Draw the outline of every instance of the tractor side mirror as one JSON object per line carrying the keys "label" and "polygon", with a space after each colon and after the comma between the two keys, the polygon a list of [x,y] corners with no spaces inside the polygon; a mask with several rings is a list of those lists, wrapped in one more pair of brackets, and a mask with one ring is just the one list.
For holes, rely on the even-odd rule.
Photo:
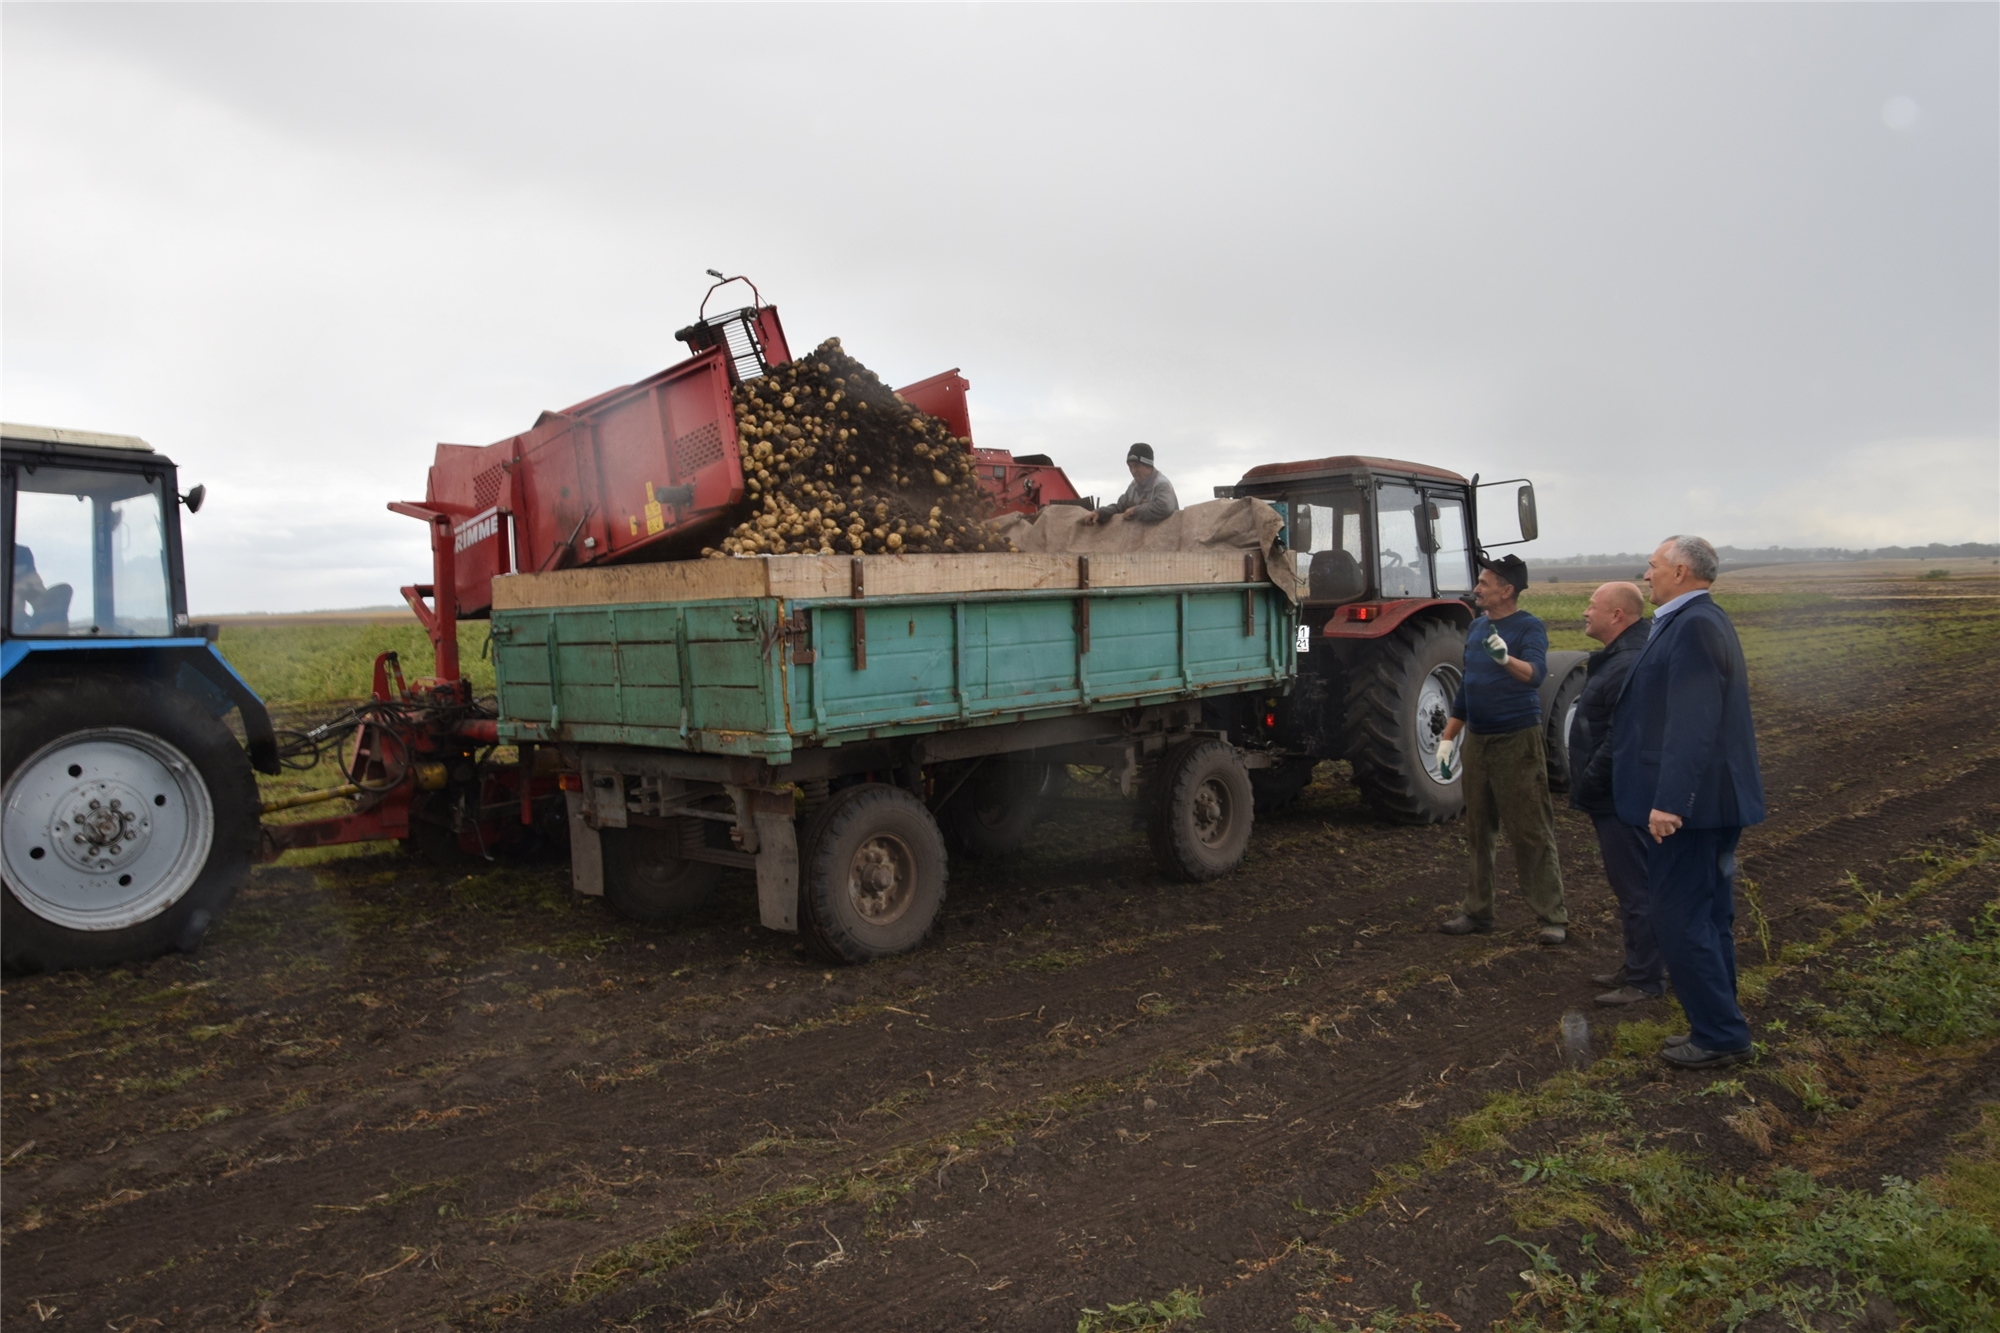
{"label": "tractor side mirror", "polygon": [[206,490],[205,484],[197,484],[187,493],[181,497],[181,501],[190,513],[197,513],[205,502]]}
{"label": "tractor side mirror", "polygon": [[1419,546],[1425,554],[1435,554],[1439,547],[1435,526],[1440,516],[1436,503],[1425,501],[1415,506],[1414,512]]}
{"label": "tractor side mirror", "polygon": [[1538,521],[1535,496],[1533,486],[1529,483],[1521,486],[1517,494],[1517,509],[1522,541],[1532,541],[1538,538]]}

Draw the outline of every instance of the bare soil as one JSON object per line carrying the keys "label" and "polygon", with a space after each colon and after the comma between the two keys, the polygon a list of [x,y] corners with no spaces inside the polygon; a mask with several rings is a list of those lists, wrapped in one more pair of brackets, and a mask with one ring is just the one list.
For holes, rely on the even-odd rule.
{"label": "bare soil", "polygon": [[[1081,1308],[1199,1289],[1209,1329],[1284,1329],[1306,1305],[1361,1313],[1423,1294],[1464,1328],[1506,1315],[1520,1264],[1493,1181],[1465,1171],[1435,1172],[1356,1217],[1383,1170],[1499,1089],[1531,1086],[1561,1066],[1560,1018],[1579,1009],[1607,1033],[1588,975],[1616,966],[1619,936],[1586,819],[1559,815],[1573,941],[1538,949],[1525,907],[1503,896],[1500,933],[1464,941],[1435,933],[1463,885],[1460,829],[1384,827],[1369,818],[1335,765],[1298,806],[1260,821],[1247,866],[1212,886],[1168,885],[1150,868],[1139,829],[1103,812],[1050,819],[1030,851],[998,863],[954,866],[945,924],[924,953],[866,968],[832,970],[759,927],[749,883],[678,927],[639,928],[568,892],[560,866],[432,868],[398,856],[262,869],[200,955],[103,973],[8,979],[1,1001],[5,1292],[0,1327],[155,1328],[1074,1328]],[[1745,836],[1739,942],[1747,962],[1821,928],[1920,870],[1909,854],[2000,831],[2000,702],[1993,689],[1994,616],[1955,603],[1879,599],[1751,611],[1738,622],[1770,646],[1756,695],[1772,819]],[[1798,1138],[1826,1178],[1858,1182],[1930,1169],[1956,1123],[2000,1094],[2000,1066],[1987,1056],[1896,1075],[1903,1095],[1862,1133]],[[1751,1169],[1763,1155],[1663,1070],[1656,1110],[1720,1166]],[[1969,876],[1938,920],[1995,887]]]}

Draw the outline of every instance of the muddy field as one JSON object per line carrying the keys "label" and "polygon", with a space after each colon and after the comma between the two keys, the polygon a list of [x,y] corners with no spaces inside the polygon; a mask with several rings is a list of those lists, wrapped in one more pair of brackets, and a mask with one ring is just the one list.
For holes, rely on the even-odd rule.
{"label": "muddy field", "polygon": [[[1297,807],[1260,821],[1247,866],[1213,886],[1166,885],[1149,868],[1142,832],[1113,816],[1051,817],[1031,852],[991,865],[954,864],[944,926],[925,953],[866,968],[832,969],[758,926],[749,884],[679,928],[638,928],[569,893],[557,865],[445,872],[390,854],[263,868],[201,954],[108,973],[8,979],[3,992],[5,1328],[939,1329],[1485,1327],[1496,1319],[1559,1319],[1582,1285],[1612,1291],[1664,1261],[1634,1237],[1678,1225],[1585,1203],[1621,1144],[1658,1145],[1721,1177],[1862,1192],[1939,1173],[2000,1094],[2000,1050],[1991,1034],[1926,1045],[1811,1035],[1839,979],[1900,942],[1956,930],[2000,893],[2000,588],[1978,578],[1759,588],[1733,602],[1750,653],[1772,820],[1745,836],[1739,938],[1764,1062],[1733,1081],[1664,1073],[1645,1058],[1674,1017],[1661,1004],[1609,1015],[1589,1002],[1620,947],[1586,820],[1560,816],[1573,942],[1540,950],[1520,900],[1502,896],[1502,932],[1466,942],[1435,933],[1462,886],[1461,830],[1374,824],[1331,764]],[[1560,1020],[1576,1010],[1593,1024],[1587,1074],[1567,1073]],[[1580,611],[1581,595],[1534,606],[1552,619]],[[1868,1315],[1885,1329],[1915,1308],[1892,1302]]]}

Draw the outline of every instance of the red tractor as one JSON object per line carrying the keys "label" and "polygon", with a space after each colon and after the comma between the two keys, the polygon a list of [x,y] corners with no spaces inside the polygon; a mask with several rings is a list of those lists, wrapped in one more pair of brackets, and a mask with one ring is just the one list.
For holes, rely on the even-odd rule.
{"label": "red tractor", "polygon": [[[1240,715],[1219,719],[1232,733],[1288,756],[1278,766],[1253,773],[1260,809],[1277,809],[1298,797],[1321,760],[1349,759],[1357,786],[1376,813],[1399,822],[1425,823],[1454,819],[1465,807],[1458,776],[1440,777],[1434,751],[1460,682],[1465,633],[1475,615],[1469,603],[1481,547],[1477,498],[1488,487],[1513,486],[1521,542],[1538,536],[1533,487],[1520,481],[1485,483],[1426,465],[1363,455],[1258,465],[1233,486],[1216,488],[1217,498],[1254,497],[1271,502],[1286,519],[1285,539],[1307,587],[1298,626],[1299,673],[1290,696],[1240,700]],[[1566,789],[1568,723],[1583,685],[1584,652],[1551,652],[1540,690],[1552,786]]]}

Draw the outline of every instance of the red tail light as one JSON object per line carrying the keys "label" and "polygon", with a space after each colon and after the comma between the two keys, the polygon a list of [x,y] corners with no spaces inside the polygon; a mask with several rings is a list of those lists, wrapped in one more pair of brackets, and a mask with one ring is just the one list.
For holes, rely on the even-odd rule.
{"label": "red tail light", "polygon": [[1376,606],[1354,606],[1349,608],[1349,618],[1355,621],[1364,622],[1372,621],[1379,616],[1381,608]]}
{"label": "red tail light", "polygon": [[1268,729],[1275,729],[1277,720],[1275,711],[1268,711],[1264,716],[1264,726]]}
{"label": "red tail light", "polygon": [[573,772],[563,772],[558,775],[558,786],[560,790],[568,792],[581,792],[583,788],[581,774]]}

